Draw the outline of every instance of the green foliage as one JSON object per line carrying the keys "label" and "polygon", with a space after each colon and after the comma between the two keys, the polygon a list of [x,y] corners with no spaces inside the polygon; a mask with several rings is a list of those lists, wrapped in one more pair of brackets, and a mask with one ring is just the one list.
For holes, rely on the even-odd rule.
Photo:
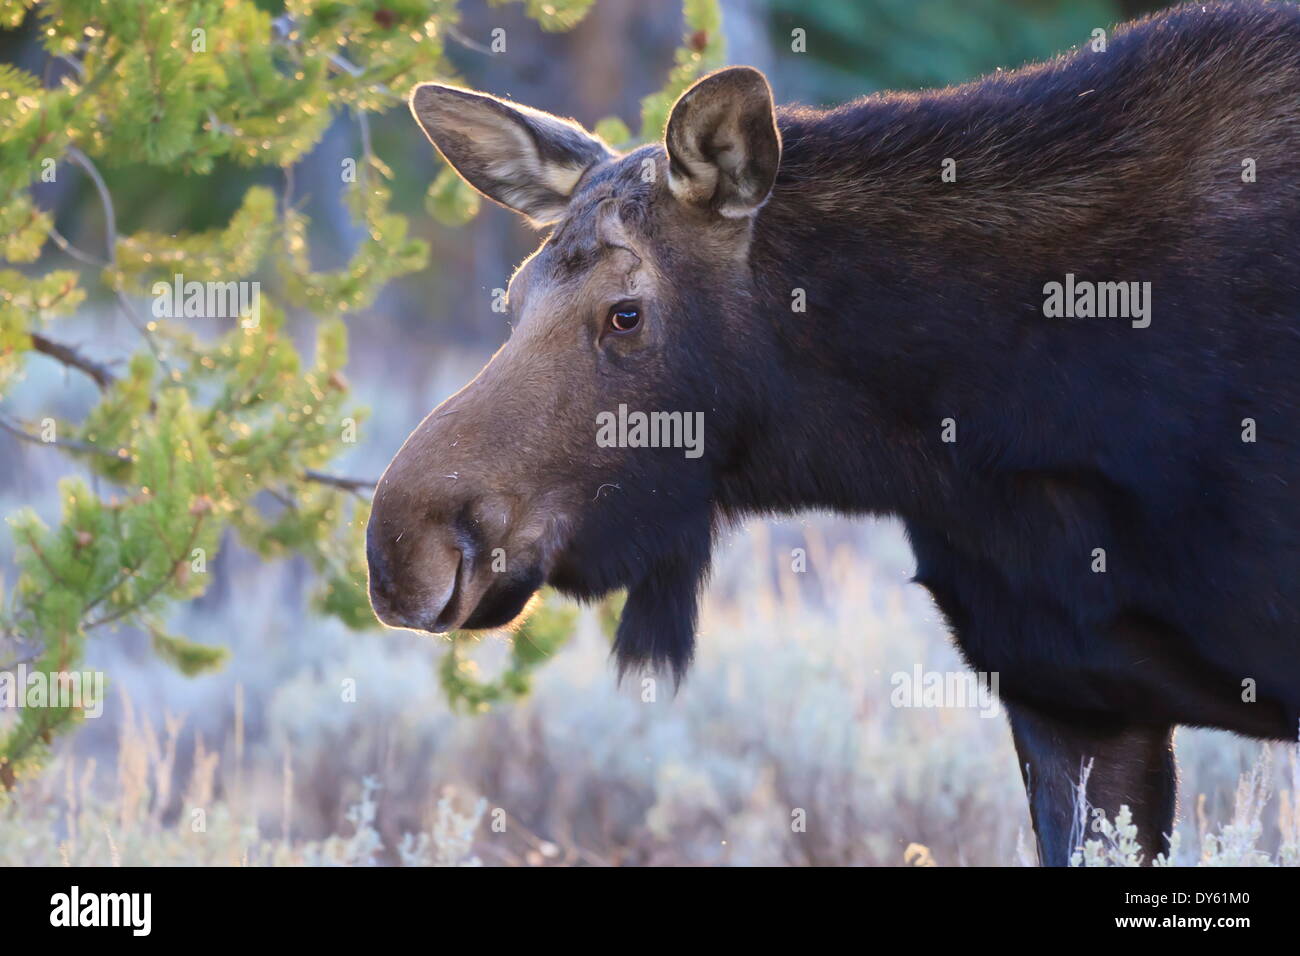
{"label": "green foliage", "polygon": [[[362,486],[324,473],[366,418],[348,399],[346,315],[368,307],[387,282],[426,265],[427,245],[409,236],[406,217],[392,210],[391,170],[372,150],[368,117],[404,105],[404,94],[416,81],[455,79],[443,45],[459,19],[456,0],[287,0],[278,15],[256,0],[40,0],[0,0],[0,27],[15,28],[33,16],[50,65],[44,76],[0,64],[0,257],[17,268],[0,268],[0,397],[21,377],[27,355],[37,347],[94,378],[101,397],[80,422],[4,423],[8,431],[61,450],[90,475],[62,481],[63,516],[52,528],[29,508],[10,518],[19,575],[9,594],[0,593],[0,661],[12,647],[38,671],[75,670],[88,635],[125,624],[148,632],[155,654],[189,677],[219,667],[227,652],[168,632],[167,609],[204,593],[210,565],[228,532],[265,560],[302,555],[319,576],[313,607],[359,629],[376,625],[366,595],[364,532],[370,509]],[[142,230],[118,235],[112,182],[120,169],[207,182],[219,165],[280,168],[285,187],[251,186],[228,222],[186,234]],[[355,117],[363,153],[340,178],[347,208],[364,231],[348,262],[334,271],[314,269],[308,218],[294,205],[292,167],[317,144],[340,109]],[[533,673],[572,633],[572,613],[543,605],[515,634],[510,666],[498,682],[479,682],[462,654],[467,638],[456,636],[443,664],[442,682],[451,698],[474,710],[527,693]],[[123,370],[111,369],[44,338],[47,322],[76,308],[88,293],[118,305],[141,334],[141,347]],[[86,178],[100,204],[110,243],[101,250],[71,248],[30,190],[52,172]],[[25,707],[0,732],[0,795],[38,767],[52,740],[82,719],[82,707]],[[643,135],[657,136],[668,105],[704,67],[720,62],[721,44],[716,0],[684,0],[688,35],[666,89],[644,101]],[[445,168],[428,189],[427,210],[442,223],[457,225],[474,217],[480,198]],[[594,0],[523,0],[526,13],[545,30],[568,30],[585,16]],[[305,359],[286,331],[286,307],[315,319],[315,356]],[[187,291],[192,283],[212,283],[230,295],[218,319]],[[49,241],[90,269],[39,269]],[[241,285],[256,298],[254,308],[232,312]],[[631,135],[606,123],[620,143]],[[153,300],[152,315],[132,299]]]}
{"label": "green foliage", "polygon": [[685,37],[682,44],[675,52],[675,65],[664,88],[643,98],[641,105],[641,141],[646,142],[661,137],[673,104],[698,76],[721,65],[725,54],[725,46],[721,28],[721,14],[717,3],[712,0],[684,0]]}
{"label": "green foliage", "polygon": [[803,80],[810,88],[812,103],[835,103],[876,90],[938,87],[963,82],[990,71],[1048,57],[1089,40],[1093,28],[1106,29],[1123,18],[1119,5],[1111,0],[929,0],[919,12],[916,0],[863,0],[853,3],[810,3],[806,0],[771,0],[771,40],[777,51],[791,51],[794,29],[805,30],[806,53],[784,53],[811,61]]}
{"label": "green foliage", "polygon": [[608,117],[597,123],[595,131],[610,144],[620,148],[626,148],[661,138],[673,103],[699,76],[722,65],[725,54],[725,44],[721,27],[721,13],[717,0],[683,0],[684,39],[674,54],[675,65],[662,89],[646,96],[641,100],[640,135],[634,138],[625,122],[617,117]]}
{"label": "green foliage", "polygon": [[596,0],[491,0],[494,4],[501,5],[507,2],[523,2],[527,15],[536,21],[545,31],[565,31],[573,28],[583,19],[594,4]]}
{"label": "green foliage", "polygon": [[[280,273],[287,299],[291,304],[316,311],[354,311],[370,305],[379,289],[391,279],[423,267],[427,258],[427,244],[407,237],[406,217],[387,211],[391,191],[365,174],[360,178],[361,188],[349,194],[349,205],[353,213],[366,223],[367,231],[352,258],[344,268],[333,272],[313,272],[307,242],[308,218],[293,209],[285,213],[284,254],[280,261]],[[371,163],[376,176],[383,165]]]}
{"label": "green foliage", "polygon": [[156,281],[171,283],[175,274],[182,272],[186,278],[200,281],[223,280],[230,276],[248,276],[255,272],[283,227],[278,221],[275,197],[271,190],[263,187],[255,187],[248,190],[239,209],[234,213],[225,227],[186,236],[167,236],[142,231],[120,239],[117,248],[117,272],[108,277],[110,282],[116,281],[128,291],[142,295],[150,293]]}
{"label": "green foliage", "polygon": [[[509,663],[495,681],[480,678],[480,666],[465,654],[479,640],[473,635],[456,632],[451,635],[451,646],[443,658],[439,670],[440,683],[453,705],[460,705],[470,712],[485,711],[495,704],[511,701],[527,695],[531,689],[533,673],[558,651],[572,637],[576,616],[573,608],[557,604],[555,596],[545,591],[528,615],[513,633]],[[626,598],[625,592],[618,592],[601,601],[596,610],[599,627],[612,645]]]}
{"label": "green foliage", "polygon": [[465,183],[452,167],[446,165],[432,182],[426,196],[426,210],[439,222],[448,226],[459,226],[474,218],[480,207],[480,194]]}
{"label": "green foliage", "polygon": [[172,636],[156,628],[151,630],[152,646],[155,652],[182,673],[191,677],[218,668],[228,658],[228,651],[224,648],[198,644],[180,637]]}
{"label": "green foliage", "polygon": [[616,637],[617,629],[626,601],[626,591],[619,591],[603,600],[598,608],[598,617],[602,632],[612,644]]}
{"label": "green foliage", "polygon": [[571,607],[555,606],[550,600],[542,599],[513,634],[509,666],[495,681],[480,680],[478,664],[462,654],[463,649],[477,640],[471,634],[453,633],[450,647],[440,664],[440,681],[450,700],[461,705],[471,712],[487,710],[490,705],[519,698],[529,693],[533,672],[563,646],[572,634],[576,613]]}
{"label": "green foliage", "polygon": [[[23,353],[31,348],[29,325],[33,319],[43,320],[71,311],[84,299],[84,291],[78,286],[76,273],[66,270],[56,270],[31,280],[14,270],[0,268],[0,395],[21,373]],[[0,219],[4,219],[4,212],[0,209]]]}

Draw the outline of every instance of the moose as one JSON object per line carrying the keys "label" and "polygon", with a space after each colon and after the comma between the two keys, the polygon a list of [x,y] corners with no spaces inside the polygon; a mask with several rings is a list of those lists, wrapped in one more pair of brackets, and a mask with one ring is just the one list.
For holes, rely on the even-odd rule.
{"label": "moose", "polygon": [[[427,83],[412,90],[410,110],[438,152],[473,188],[549,233],[508,282],[512,335],[471,382],[431,412],[402,445],[377,486],[366,539],[374,612],[387,625],[431,632],[498,628],[518,618],[543,583],[581,601],[627,589],[614,649],[619,670],[653,668],[681,678],[692,658],[698,605],[718,531],[746,518],[815,509],[900,518],[916,558],[916,581],[930,591],[969,667],[998,674],[1043,865],[1067,865],[1082,836],[1082,807],[1131,811],[1147,861],[1167,848],[1177,803],[1173,729],[1194,724],[1264,739],[1295,739],[1300,722],[1300,6],[1213,2],[1183,6],[1121,28],[1050,61],[933,92],[874,95],[830,109],[776,108],[766,76],[743,65],[707,74],[678,98],[660,142],[618,153],[576,123],[470,89]],[[702,452],[595,440],[598,418],[621,408],[703,415]],[[1121,288],[1147,289],[1140,322],[1125,317]]]}

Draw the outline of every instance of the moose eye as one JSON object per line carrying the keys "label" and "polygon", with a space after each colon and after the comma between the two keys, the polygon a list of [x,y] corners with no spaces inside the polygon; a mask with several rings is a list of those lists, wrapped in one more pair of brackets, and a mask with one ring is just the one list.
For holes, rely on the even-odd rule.
{"label": "moose eye", "polygon": [[613,307],[610,311],[607,321],[608,326],[612,332],[623,333],[630,332],[637,328],[641,320],[640,308],[636,305],[631,303],[623,303]]}

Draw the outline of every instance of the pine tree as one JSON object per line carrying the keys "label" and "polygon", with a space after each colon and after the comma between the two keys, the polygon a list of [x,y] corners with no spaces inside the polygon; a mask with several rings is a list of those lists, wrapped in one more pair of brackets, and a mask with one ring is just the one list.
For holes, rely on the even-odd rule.
{"label": "pine tree", "polygon": [[[0,63],[0,259],[0,398],[21,376],[30,353],[43,353],[94,381],[101,397],[83,421],[24,422],[0,416],[0,429],[71,456],[95,481],[70,476],[61,483],[62,519],[50,528],[29,508],[10,518],[19,575],[10,593],[0,593],[0,672],[20,662],[45,673],[75,671],[87,639],[126,624],[146,630],[159,657],[191,676],[221,664],[225,652],[166,632],[165,611],[204,592],[223,533],[229,529],[265,560],[304,555],[320,577],[315,607],[357,628],[374,625],[365,594],[364,529],[368,516],[367,483],[332,476],[327,469],[365,416],[348,400],[346,315],[365,309],[388,281],[424,267],[429,249],[408,235],[406,217],[392,210],[391,171],[370,147],[369,116],[404,107],[403,93],[419,80],[456,79],[444,49],[459,20],[455,0],[287,0],[277,15],[252,0],[0,0],[0,28],[15,29],[34,16],[49,64],[43,77]],[[200,178],[212,175],[218,161],[282,170],[283,187],[253,186],[226,225],[180,237],[116,230],[113,169],[131,163]],[[355,117],[364,147],[354,178],[343,177],[348,207],[365,231],[346,266],[329,272],[312,268],[308,221],[293,203],[292,171],[342,109]],[[476,708],[526,692],[530,671],[570,633],[565,615],[542,613],[517,644],[512,668],[494,685],[468,680],[457,645],[448,653],[442,681],[449,694]],[[686,36],[666,88],[644,101],[641,137],[658,135],[671,100],[702,70],[722,62],[716,0],[684,0]],[[113,301],[139,333],[140,349],[121,372],[59,340],[57,319],[74,312],[88,294]],[[107,229],[98,251],[71,246],[34,198],[31,186],[51,170],[73,170],[93,184]],[[77,725],[82,706],[24,708],[0,733],[0,794],[37,768],[55,736]],[[477,209],[477,196],[446,169],[430,185],[426,206],[445,222],[464,222]],[[570,29],[595,0],[524,0],[525,11],[546,30]],[[231,321],[219,339],[201,339],[183,319],[211,307],[215,288]],[[315,355],[305,358],[284,331],[286,308],[316,317]],[[636,141],[622,121],[608,120],[600,128],[622,146]],[[67,267],[42,270],[51,243]],[[268,494],[282,506],[268,514],[253,501]],[[261,294],[261,277],[270,275],[276,297]],[[240,295],[257,281],[250,305]]]}

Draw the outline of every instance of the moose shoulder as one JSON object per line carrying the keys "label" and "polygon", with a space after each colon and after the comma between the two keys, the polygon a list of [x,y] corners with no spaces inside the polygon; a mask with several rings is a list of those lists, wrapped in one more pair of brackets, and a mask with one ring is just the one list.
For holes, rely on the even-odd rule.
{"label": "moose shoulder", "polygon": [[[543,582],[583,600],[628,588],[615,649],[620,667],[667,666],[680,676],[691,658],[699,594],[717,527],[748,516],[813,508],[900,516],[917,555],[917,580],[932,592],[971,667],[1000,675],[1044,863],[1068,862],[1081,768],[1090,764],[1087,800],[1110,813],[1129,805],[1149,859],[1165,845],[1174,815],[1173,727],[1183,723],[1293,740],[1300,714],[1300,7],[1245,3],[1184,6],[1050,62],[940,92],[872,97],[827,111],[775,108],[763,75],[742,66],[706,76],[676,102],[661,143],[620,155],[572,122],[466,89],[422,84],[411,95],[413,113],[440,154],[482,193],[551,231],[508,285],[514,334],[474,380],[431,413],[408,438],[378,485],[368,535],[372,604],[385,623],[429,631],[497,627],[517,617]],[[669,441],[597,440],[598,421],[674,412],[705,429],[692,456]]]}

